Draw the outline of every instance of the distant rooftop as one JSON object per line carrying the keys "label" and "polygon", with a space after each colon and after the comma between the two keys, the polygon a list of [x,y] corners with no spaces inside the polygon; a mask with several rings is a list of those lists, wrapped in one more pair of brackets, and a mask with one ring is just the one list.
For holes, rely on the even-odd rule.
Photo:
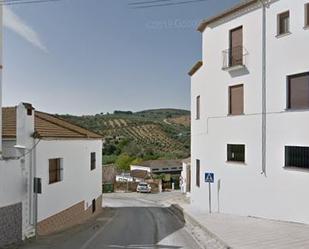
{"label": "distant rooftop", "polygon": [[178,166],[182,166],[182,160],[148,160],[150,161],[146,161],[136,164],[136,166],[153,167],[161,167]]}

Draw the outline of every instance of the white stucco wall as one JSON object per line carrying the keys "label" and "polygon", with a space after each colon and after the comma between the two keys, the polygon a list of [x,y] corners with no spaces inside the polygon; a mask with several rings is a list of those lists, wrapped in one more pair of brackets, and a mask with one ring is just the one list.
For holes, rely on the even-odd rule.
{"label": "white stucco wall", "polygon": [[16,145],[16,139],[3,139],[2,141],[3,157],[6,158],[17,158],[15,157],[20,156],[20,153],[18,153],[17,149],[13,147]]}
{"label": "white stucco wall", "polygon": [[[91,205],[91,201],[99,197],[102,193],[102,140],[41,140],[37,146],[36,151],[36,176],[42,178],[42,194],[39,195],[38,202],[38,220],[41,221],[70,207],[82,201],[85,201],[85,209]],[[49,185],[49,160],[54,158],[61,158],[63,161],[63,181]],[[96,152],[96,169],[92,171],[90,169],[90,152]]]}
{"label": "white stucco wall", "polygon": [[5,161],[1,160],[0,163],[0,207],[8,206],[11,205],[22,202],[24,198],[26,191],[26,177],[23,175],[23,171],[19,160],[13,160]]}
{"label": "white stucco wall", "polygon": [[[191,154],[192,162],[192,204],[208,212],[208,184],[204,183],[204,172],[215,172],[215,182],[212,187],[212,207],[214,211],[242,215],[250,215],[274,219],[309,223],[309,202],[306,197],[309,187],[309,172],[302,170],[284,170],[284,145],[290,145],[309,146],[309,132],[307,127],[309,120],[309,111],[293,112],[286,112],[286,76],[309,71],[308,53],[309,31],[304,29],[304,4],[309,2],[305,0],[281,0],[273,2],[267,10],[267,159],[267,177],[261,175],[262,148],[261,141],[262,136],[261,117],[262,61],[262,9],[251,8],[248,12],[244,11],[241,15],[236,15],[218,23],[211,24],[203,33],[203,57],[204,65],[192,78],[191,89],[192,103],[192,149]],[[222,51],[229,47],[229,30],[243,25],[243,44],[249,53],[247,63],[248,73],[236,75],[222,70]],[[228,86],[244,84],[244,116],[228,116]],[[246,164],[230,163],[226,162],[227,147],[228,143],[235,144],[246,144]],[[280,38],[276,38],[277,26],[277,15],[290,9],[290,26],[291,34]],[[195,120],[195,97],[201,95],[201,120]],[[196,159],[200,159],[201,165],[201,187],[196,187]],[[219,178],[221,182],[221,187],[218,191],[218,182]],[[218,211],[218,198],[221,206]]]}

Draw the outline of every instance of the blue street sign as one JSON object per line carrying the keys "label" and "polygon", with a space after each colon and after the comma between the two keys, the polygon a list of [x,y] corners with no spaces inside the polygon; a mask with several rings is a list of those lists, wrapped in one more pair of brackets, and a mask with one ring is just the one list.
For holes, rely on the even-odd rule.
{"label": "blue street sign", "polygon": [[205,182],[210,183],[214,183],[214,173],[205,173]]}

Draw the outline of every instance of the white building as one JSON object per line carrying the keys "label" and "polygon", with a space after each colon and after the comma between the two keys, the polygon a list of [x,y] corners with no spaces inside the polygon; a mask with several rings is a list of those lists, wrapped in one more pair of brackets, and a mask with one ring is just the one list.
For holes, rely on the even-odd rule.
{"label": "white building", "polygon": [[182,161],[182,167],[180,183],[181,191],[183,193],[189,195],[191,191],[191,158],[187,158]]}
{"label": "white building", "polygon": [[[68,227],[85,220],[100,211],[102,206],[102,169],[101,164],[102,158],[102,137],[94,133],[49,114],[35,111],[30,104],[23,103],[15,107],[3,108],[3,160],[0,165],[0,213],[2,207],[9,207],[13,205],[16,210],[17,222],[22,215],[22,223],[16,229],[15,236],[19,234],[21,239],[33,235],[36,225],[38,234],[48,234]],[[36,196],[33,192],[33,178],[41,179],[41,193]],[[13,166],[5,166],[9,163]]]}
{"label": "white building", "polygon": [[163,174],[161,173],[170,174],[180,174],[182,169],[182,161],[180,160],[148,160],[150,161],[145,161],[140,163],[136,165],[131,165],[130,168],[131,171],[139,170],[142,171],[146,171],[151,174]]}
{"label": "white building", "polygon": [[192,204],[208,212],[208,184],[204,182],[205,172],[215,173],[215,180],[211,187],[212,210],[230,214],[247,215],[297,222],[309,223],[309,201],[307,197],[309,186],[309,133],[308,129],[309,117],[309,0],[281,0],[269,1],[247,0],[224,12],[201,23],[198,29],[202,34],[203,44],[202,62],[197,63],[190,72],[191,77],[192,111],[192,194]]}

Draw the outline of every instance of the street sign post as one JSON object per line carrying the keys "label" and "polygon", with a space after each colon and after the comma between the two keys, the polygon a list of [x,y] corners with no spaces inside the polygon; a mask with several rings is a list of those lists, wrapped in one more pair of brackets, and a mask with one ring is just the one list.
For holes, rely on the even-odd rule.
{"label": "street sign post", "polygon": [[214,183],[214,173],[210,173],[209,172],[205,173],[205,182],[208,183],[209,187],[209,213],[211,213],[211,205],[212,207],[211,202],[211,184]]}

